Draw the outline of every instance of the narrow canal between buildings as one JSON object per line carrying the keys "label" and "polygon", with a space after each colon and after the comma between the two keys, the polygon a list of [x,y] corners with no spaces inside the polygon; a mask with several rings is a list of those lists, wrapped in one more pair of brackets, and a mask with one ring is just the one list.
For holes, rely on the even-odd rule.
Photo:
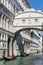
{"label": "narrow canal between buildings", "polygon": [[40,54],[36,55],[32,55],[25,57],[17,57],[17,59],[9,61],[0,60],[0,65],[43,65],[43,54]]}

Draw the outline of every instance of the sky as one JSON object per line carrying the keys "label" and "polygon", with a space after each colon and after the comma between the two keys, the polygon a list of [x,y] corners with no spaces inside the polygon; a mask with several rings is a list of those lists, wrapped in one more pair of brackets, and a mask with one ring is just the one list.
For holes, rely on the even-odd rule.
{"label": "sky", "polygon": [[37,10],[42,10],[43,12],[43,0],[28,0],[29,3],[31,7]]}
{"label": "sky", "polygon": [[[29,4],[30,4],[31,8],[33,8],[37,10],[42,10],[43,12],[43,0],[28,0]],[[42,36],[43,34],[43,32],[41,31],[40,32]]]}

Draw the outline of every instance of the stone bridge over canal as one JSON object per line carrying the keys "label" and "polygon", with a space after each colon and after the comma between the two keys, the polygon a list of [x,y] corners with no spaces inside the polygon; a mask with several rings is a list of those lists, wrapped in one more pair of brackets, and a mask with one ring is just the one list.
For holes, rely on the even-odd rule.
{"label": "stone bridge over canal", "polygon": [[[29,29],[34,30],[39,30],[43,31],[42,27],[43,19],[43,13],[42,12],[38,12],[31,10],[33,11],[28,11],[20,12],[19,14],[15,15],[14,20],[14,22],[10,23],[10,26],[11,28],[7,30],[3,29],[0,27],[0,33],[2,33],[8,35],[11,39],[10,43],[8,45],[8,50],[9,48],[8,54],[12,55],[14,53],[14,49],[16,48],[12,47],[16,45],[13,44],[17,41],[13,41],[15,40],[15,35],[16,35],[22,31],[27,30],[31,30]],[[8,22],[10,20],[5,17],[3,21],[5,22],[5,20]],[[3,15],[1,15],[1,19],[0,19],[2,23],[2,21]],[[11,46],[11,45],[12,45],[13,46]]]}
{"label": "stone bridge over canal", "polygon": [[[43,13],[42,12],[38,12],[37,10],[37,12],[32,10],[33,11],[29,11],[21,12],[17,15],[15,15],[14,19],[14,23],[11,25],[13,26],[12,31],[14,33],[13,42],[12,43],[14,43],[15,37],[15,35],[18,36],[16,35],[22,31],[27,30],[36,30],[43,31],[42,27],[43,21]],[[15,48],[13,46],[15,45],[12,44],[12,54],[15,53],[14,50]],[[32,41],[33,41],[33,40],[32,39]],[[15,40],[15,42],[16,42],[16,41]]]}

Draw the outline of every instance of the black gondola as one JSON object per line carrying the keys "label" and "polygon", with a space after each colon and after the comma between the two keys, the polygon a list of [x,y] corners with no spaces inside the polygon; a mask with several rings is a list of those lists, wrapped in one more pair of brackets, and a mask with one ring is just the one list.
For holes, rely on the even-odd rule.
{"label": "black gondola", "polygon": [[16,56],[12,55],[12,56],[5,57],[5,49],[3,52],[3,59],[6,60],[12,60],[16,59]]}
{"label": "black gondola", "polygon": [[7,57],[3,56],[3,59],[6,60],[13,60],[17,58],[14,56],[9,56]]}
{"label": "black gondola", "polygon": [[8,60],[13,60],[6,57],[3,57],[3,59],[7,61]]}

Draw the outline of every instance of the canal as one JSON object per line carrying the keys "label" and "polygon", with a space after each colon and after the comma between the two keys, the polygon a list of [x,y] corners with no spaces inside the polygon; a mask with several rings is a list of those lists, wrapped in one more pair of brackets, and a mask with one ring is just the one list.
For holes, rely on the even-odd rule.
{"label": "canal", "polygon": [[13,60],[10,61],[0,60],[0,65],[43,65],[43,54],[39,54],[37,55],[32,55],[25,57],[17,57],[17,59]]}

